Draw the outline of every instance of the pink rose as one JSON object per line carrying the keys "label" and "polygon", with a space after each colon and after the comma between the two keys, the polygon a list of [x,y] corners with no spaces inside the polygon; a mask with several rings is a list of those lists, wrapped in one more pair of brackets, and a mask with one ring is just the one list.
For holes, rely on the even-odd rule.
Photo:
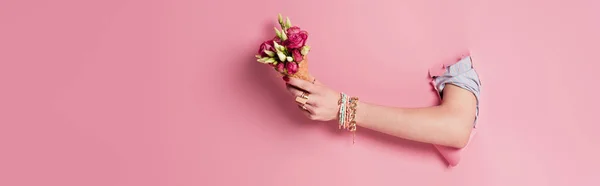
{"label": "pink rose", "polygon": [[271,40],[269,40],[264,42],[260,45],[259,49],[258,54],[264,57],[265,57],[269,56],[263,51],[266,50],[275,52],[275,48],[273,46],[273,41]]}
{"label": "pink rose", "polygon": [[300,49],[294,49],[292,52],[292,53],[294,60],[294,61],[299,62],[301,62],[303,59],[303,57],[301,53]]}
{"label": "pink rose", "polygon": [[279,37],[275,36],[271,41],[271,44],[273,44],[272,41],[274,41],[278,43],[279,44],[281,44],[281,39]]}
{"label": "pink rose", "polygon": [[295,26],[289,28],[285,31],[289,34],[297,34],[301,32],[302,31],[299,27]]}
{"label": "pink rose", "polygon": [[294,62],[287,62],[286,67],[288,74],[295,74],[298,70],[298,64]]}
{"label": "pink rose", "polygon": [[298,27],[294,26],[295,27],[292,27],[287,30],[287,34],[288,40],[285,41],[284,44],[287,48],[293,49],[300,48],[304,46],[308,37],[308,33],[307,32],[302,30]]}
{"label": "pink rose", "polygon": [[285,69],[284,63],[278,63],[277,66],[277,71],[282,72],[284,72],[284,67]]}

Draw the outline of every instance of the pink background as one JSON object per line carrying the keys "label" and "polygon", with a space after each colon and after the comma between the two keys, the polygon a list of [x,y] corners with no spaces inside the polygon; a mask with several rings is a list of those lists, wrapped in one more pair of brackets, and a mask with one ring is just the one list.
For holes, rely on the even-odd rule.
{"label": "pink background", "polygon": [[[308,0],[297,1],[119,0],[88,1],[72,0],[0,0],[0,185],[12,186],[27,185],[93,186],[158,185],[419,185],[481,186],[532,185],[598,185],[599,151],[597,80],[600,33],[600,1],[590,0],[471,0],[457,1],[435,0],[343,0],[330,1]],[[437,100],[427,80],[427,69],[435,64],[453,61],[461,54],[470,50],[484,85],[478,135],[463,154],[462,163],[450,170],[432,146],[401,140],[359,128],[356,145],[352,145],[350,134],[338,131],[334,124],[314,122],[304,119],[284,90],[284,84],[270,69],[255,62],[253,56],[260,42],[273,36],[276,15],[280,12],[291,17],[293,23],[309,31],[311,70],[316,77],[337,90],[360,96],[361,100],[388,105],[410,107],[435,105]]]}

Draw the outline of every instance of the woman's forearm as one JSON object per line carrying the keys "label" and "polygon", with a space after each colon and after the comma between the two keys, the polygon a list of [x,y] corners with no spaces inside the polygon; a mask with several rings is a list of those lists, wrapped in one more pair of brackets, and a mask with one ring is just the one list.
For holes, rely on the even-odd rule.
{"label": "woman's forearm", "polygon": [[[475,95],[470,91],[451,84],[447,84],[443,90],[443,96],[442,103],[438,106],[423,108],[397,108],[381,106],[364,102],[359,102],[356,109],[355,120],[359,126],[372,129],[376,131],[411,140],[445,146],[461,148],[467,144],[476,116],[477,101]],[[307,93],[310,95],[310,99],[304,98],[305,103],[299,103],[301,108],[308,117],[314,120],[328,121],[338,117],[340,106],[338,102],[340,98],[340,93],[324,86],[318,82],[314,83],[294,78],[289,79],[287,87],[291,94],[295,96],[297,100]]]}
{"label": "woman's forearm", "polygon": [[469,98],[463,95],[455,95],[448,96],[455,96],[459,100],[466,100],[459,104],[455,104],[451,102],[442,103],[442,105],[423,108],[398,108],[382,106],[363,102],[359,102],[356,114],[356,121],[358,125],[370,129],[402,138],[422,142],[458,148],[462,148],[467,144],[472,127],[474,116],[474,110],[468,107],[461,106],[467,104],[471,104]]}

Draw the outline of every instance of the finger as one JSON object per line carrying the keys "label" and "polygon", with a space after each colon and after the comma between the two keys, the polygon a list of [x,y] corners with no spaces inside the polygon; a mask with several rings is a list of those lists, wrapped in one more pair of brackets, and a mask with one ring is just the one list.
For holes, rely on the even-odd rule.
{"label": "finger", "polygon": [[303,95],[301,94],[305,92],[297,88],[290,85],[287,85],[286,87],[288,91],[292,96],[297,97]]}
{"label": "finger", "polygon": [[316,105],[318,98],[314,96],[309,93],[305,93],[305,92],[295,87],[291,86],[287,86],[288,92],[290,92],[290,94],[296,98],[301,97],[301,96],[304,92],[308,98],[308,99],[306,102],[306,104],[311,105]]}
{"label": "finger", "polygon": [[[303,114],[309,119],[312,120],[316,120],[316,116],[317,117],[314,112],[309,109],[311,108],[304,108],[300,105],[298,105],[300,109],[301,109]],[[310,106],[306,106],[304,107],[308,107]]]}
{"label": "finger", "polygon": [[312,112],[306,108],[306,106],[303,107],[302,105],[298,105],[298,107],[301,111],[303,115],[304,115],[308,118],[312,120],[313,116],[314,117]]}
{"label": "finger", "polygon": [[302,110],[309,113],[311,115],[312,115],[316,112],[314,112],[315,108],[314,106],[307,104],[304,105],[298,104],[298,107]]}
{"label": "finger", "polygon": [[310,111],[304,110],[303,107],[302,109],[300,105],[298,105],[299,108],[303,114],[304,115],[308,118],[310,118],[308,119],[312,118],[312,113],[308,112]]}
{"label": "finger", "polygon": [[289,84],[305,91],[310,93],[314,93],[313,92],[315,88],[315,85],[310,82],[301,79],[295,78],[290,78],[289,82],[288,80],[288,84]]}

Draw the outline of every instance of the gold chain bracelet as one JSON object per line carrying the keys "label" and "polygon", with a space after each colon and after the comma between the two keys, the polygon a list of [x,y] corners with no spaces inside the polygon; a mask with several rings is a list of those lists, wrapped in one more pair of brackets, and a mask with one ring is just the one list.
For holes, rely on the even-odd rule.
{"label": "gold chain bracelet", "polygon": [[350,110],[349,121],[349,125],[348,130],[352,132],[353,132],[353,145],[355,142],[355,133],[357,129],[355,118],[356,114],[356,110],[359,98],[357,97],[351,97],[349,103]]}
{"label": "gold chain bracelet", "polygon": [[338,102],[339,107],[339,128],[342,129],[349,130],[347,131],[353,132],[353,145],[355,142],[355,132],[357,129],[355,118],[356,114],[357,105],[359,100],[358,97],[349,97],[345,94],[344,93],[340,93],[340,98]]}

